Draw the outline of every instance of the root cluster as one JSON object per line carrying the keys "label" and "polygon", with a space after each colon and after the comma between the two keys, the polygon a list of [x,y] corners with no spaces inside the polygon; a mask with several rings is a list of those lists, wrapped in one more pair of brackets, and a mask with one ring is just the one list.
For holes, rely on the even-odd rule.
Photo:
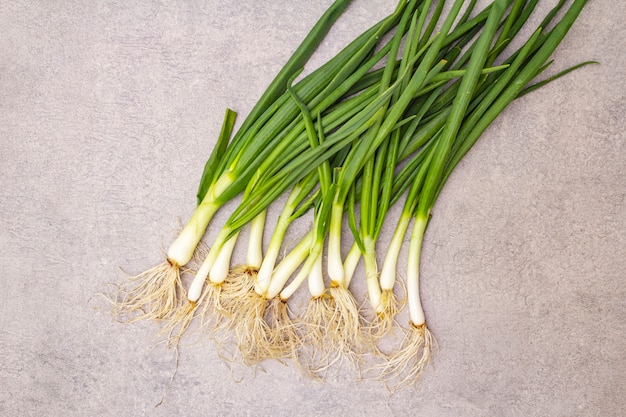
{"label": "root cluster", "polygon": [[407,330],[399,350],[389,355],[382,354],[377,347],[378,342],[396,325],[395,318],[402,306],[391,291],[383,291],[381,303],[373,319],[367,321],[350,290],[334,285],[321,296],[311,298],[300,316],[294,313],[287,302],[279,297],[269,300],[255,292],[256,269],[247,267],[234,268],[225,281],[218,284],[207,282],[197,303],[188,301],[181,280],[179,268],[166,262],[131,279],[117,290],[113,311],[116,316],[130,322],[141,319],[156,319],[163,325],[160,332],[168,349],[177,350],[184,336],[194,332],[209,333],[218,346],[221,355],[231,361],[241,360],[245,365],[256,365],[268,359],[283,361],[289,359],[293,361],[308,375],[321,379],[346,365],[355,368],[359,374],[365,357],[370,354],[383,362],[372,367],[382,379],[398,381],[396,387],[400,388],[416,382],[430,362],[435,342],[426,325],[412,326]]}
{"label": "root cluster", "polygon": [[185,298],[185,291],[182,285],[179,266],[166,261],[140,274],[130,278],[124,283],[118,286],[113,297],[113,306],[112,313],[115,318],[124,322],[132,322],[144,319],[166,319],[171,317]]}
{"label": "root cluster", "polygon": [[392,290],[382,290],[380,305],[375,311],[375,316],[368,325],[368,334],[373,340],[378,341],[389,334],[394,327],[396,315],[402,310],[403,303],[396,298]]}
{"label": "root cluster", "polygon": [[380,378],[389,381],[396,381],[395,385],[392,389],[397,390],[416,383],[420,378],[426,368],[431,362],[433,351],[436,347],[436,341],[427,327],[425,323],[418,325],[411,324],[409,329],[405,330],[405,334],[400,348],[387,356],[387,360],[382,365],[378,366]]}

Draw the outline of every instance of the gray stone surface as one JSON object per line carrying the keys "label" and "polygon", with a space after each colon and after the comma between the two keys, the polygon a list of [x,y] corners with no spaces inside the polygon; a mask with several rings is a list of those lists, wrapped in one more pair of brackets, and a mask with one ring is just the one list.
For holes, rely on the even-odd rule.
{"label": "gray stone surface", "polygon": [[[422,296],[430,327],[438,339],[441,349],[420,384],[391,396],[381,382],[355,380],[354,373],[342,369],[322,383],[304,376],[291,364],[268,362],[256,370],[222,361],[209,338],[183,345],[174,379],[175,360],[154,335],[159,327],[152,323],[120,324],[111,319],[106,302],[97,295],[125,277],[120,268],[136,273],[160,261],[162,252],[194,207],[195,187],[228,105],[245,116],[265,86],[330,1],[100,1],[0,1],[0,191],[0,414],[7,416],[260,416],[376,415],[465,416],[621,416],[625,413],[626,345],[626,154],[625,1],[591,0],[555,56],[554,71],[591,58],[603,64],[587,67],[513,103],[485,134],[452,176],[434,211],[423,254]],[[355,0],[310,64],[317,66],[362,30],[394,8],[394,0]],[[293,237],[310,226],[305,220],[292,231]],[[390,224],[382,237],[383,247],[393,229]],[[357,277],[354,290],[362,295],[363,283]],[[220,213],[209,236],[226,217]],[[237,247],[236,259],[243,260],[244,247]],[[542,12],[556,2],[540,2]]]}

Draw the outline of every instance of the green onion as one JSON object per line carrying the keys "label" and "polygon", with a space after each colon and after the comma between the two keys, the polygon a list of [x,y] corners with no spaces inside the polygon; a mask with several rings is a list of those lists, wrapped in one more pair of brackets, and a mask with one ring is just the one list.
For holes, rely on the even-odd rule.
{"label": "green onion", "polygon": [[[491,123],[513,100],[592,62],[586,61],[539,82],[538,78],[551,64],[550,58],[587,1],[575,0],[559,20],[563,0],[547,13],[540,26],[520,48],[505,56],[508,48],[534,11],[539,0],[496,0],[474,15],[476,0],[467,2],[456,0],[444,16],[444,0],[400,0],[394,12],[364,32],[329,61],[294,84],[312,53],[350,1],[338,0],[331,5],[267,89],[233,136],[236,112],[227,109],[218,139],[204,168],[197,194],[198,203],[192,217],[168,250],[166,261],[120,285],[114,310],[119,317],[160,319],[168,347],[175,348],[197,318],[203,329],[231,335],[243,362],[251,365],[267,359],[293,358],[312,374],[322,377],[329,369],[346,361],[357,364],[369,352],[383,353],[379,344],[396,324],[395,318],[405,305],[395,296],[400,252],[412,221],[406,277],[409,323],[400,346],[382,356],[385,360],[374,367],[385,380],[396,379],[400,387],[416,382],[431,360],[436,341],[428,328],[420,294],[420,258],[425,235],[437,198],[451,173]],[[238,196],[241,200],[222,226],[209,250],[199,243],[216,212]],[[392,206],[405,199],[390,242],[379,272],[377,248]],[[313,226],[290,251],[285,251],[285,239],[294,220],[308,215]],[[350,288],[362,257],[368,304],[361,304]],[[310,299],[300,317],[289,308],[291,298],[307,281]],[[268,247],[264,251],[263,236],[271,220],[265,216],[284,194],[285,200],[273,228]],[[242,230],[249,226],[246,260],[241,264],[231,258]],[[182,285],[181,270],[195,254],[200,263],[189,285]],[[343,231],[347,222],[353,243],[345,258],[342,253]],[[325,246],[327,258],[326,270],[323,264]]]}
{"label": "green onion", "polygon": [[[574,2],[563,18],[549,34],[531,57],[526,61],[526,55],[534,46],[541,33],[539,29],[517,55],[513,63],[486,93],[470,117],[464,122],[464,115],[468,107],[478,81],[479,71],[484,64],[489,47],[494,38],[496,22],[506,6],[502,2],[496,1],[480,39],[471,56],[467,72],[461,82],[451,111],[426,171],[414,216],[415,220],[413,231],[410,241],[407,275],[407,289],[409,302],[410,328],[400,349],[391,354],[381,373],[385,376],[394,373],[402,374],[401,385],[411,383],[418,379],[425,367],[429,363],[434,341],[426,326],[426,321],[419,294],[419,263],[423,240],[432,209],[444,183],[456,165],[487,127],[507,105],[521,93],[523,89],[537,74],[568,30],[585,4],[585,0],[579,0]],[[396,230],[401,236],[406,230],[406,214],[402,219]],[[397,256],[393,253],[389,257],[391,266]]]}

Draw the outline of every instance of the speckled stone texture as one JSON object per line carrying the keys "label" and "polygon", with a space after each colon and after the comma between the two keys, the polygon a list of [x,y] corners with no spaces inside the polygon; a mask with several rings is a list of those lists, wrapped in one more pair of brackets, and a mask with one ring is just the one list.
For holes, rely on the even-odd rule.
{"label": "speckled stone texture", "polygon": [[[153,323],[120,324],[111,319],[106,301],[97,295],[123,279],[125,271],[136,273],[159,262],[180,221],[186,221],[195,204],[195,186],[216,137],[227,105],[245,116],[261,92],[331,1],[282,0],[272,1],[32,1],[0,0],[0,273],[0,414],[6,416],[399,416],[623,416],[626,411],[624,391],[626,376],[626,120],[626,1],[591,0],[555,55],[550,73],[588,59],[599,61],[513,103],[492,125],[454,173],[436,205],[424,245],[422,295],[429,324],[441,348],[420,384],[391,396],[380,381],[355,381],[355,373],[343,368],[321,383],[303,375],[290,363],[267,362],[257,369],[223,362],[210,339],[188,339],[180,351],[178,370],[173,379],[175,360],[154,335],[159,327]],[[325,61],[361,31],[394,9],[395,0],[355,0],[311,61],[310,69]],[[311,226],[308,219],[290,230],[292,240]],[[381,249],[388,243],[394,225],[390,222],[381,239]],[[355,293],[364,294],[361,274],[354,281]],[[245,248],[239,244],[234,257],[243,261]],[[542,13],[557,2],[541,0]],[[226,211],[219,213],[214,226],[226,220]],[[399,260],[403,274],[406,247]],[[218,229],[210,228],[209,242]]]}

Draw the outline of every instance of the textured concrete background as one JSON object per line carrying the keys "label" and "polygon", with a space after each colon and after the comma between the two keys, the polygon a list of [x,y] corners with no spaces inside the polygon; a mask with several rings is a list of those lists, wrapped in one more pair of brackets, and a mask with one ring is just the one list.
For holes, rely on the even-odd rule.
{"label": "textured concrete background", "polygon": [[[270,361],[257,370],[223,363],[209,339],[182,348],[178,372],[170,384],[175,361],[154,335],[158,328],[154,323],[118,324],[111,319],[104,300],[92,296],[124,278],[121,269],[136,273],[159,262],[181,218],[185,220],[195,205],[195,187],[227,105],[245,115],[270,80],[330,1],[283,0],[279,1],[0,1],[0,320],[0,414],[8,416],[391,415],[450,416],[625,416],[626,342],[626,134],[625,1],[591,0],[555,56],[555,70],[592,58],[603,64],[584,68],[510,105],[453,174],[435,209],[424,248],[422,294],[429,323],[440,344],[440,352],[419,385],[391,396],[380,382],[354,382],[354,374],[346,370],[321,383],[301,375],[295,368]],[[362,30],[394,8],[394,0],[355,0],[312,61],[317,66]],[[555,1],[542,1],[544,13]],[[292,233],[300,233],[309,225],[302,223]],[[354,288],[362,293],[362,283],[357,277]],[[381,242],[389,240],[390,224]],[[243,247],[235,255],[243,260]]]}

